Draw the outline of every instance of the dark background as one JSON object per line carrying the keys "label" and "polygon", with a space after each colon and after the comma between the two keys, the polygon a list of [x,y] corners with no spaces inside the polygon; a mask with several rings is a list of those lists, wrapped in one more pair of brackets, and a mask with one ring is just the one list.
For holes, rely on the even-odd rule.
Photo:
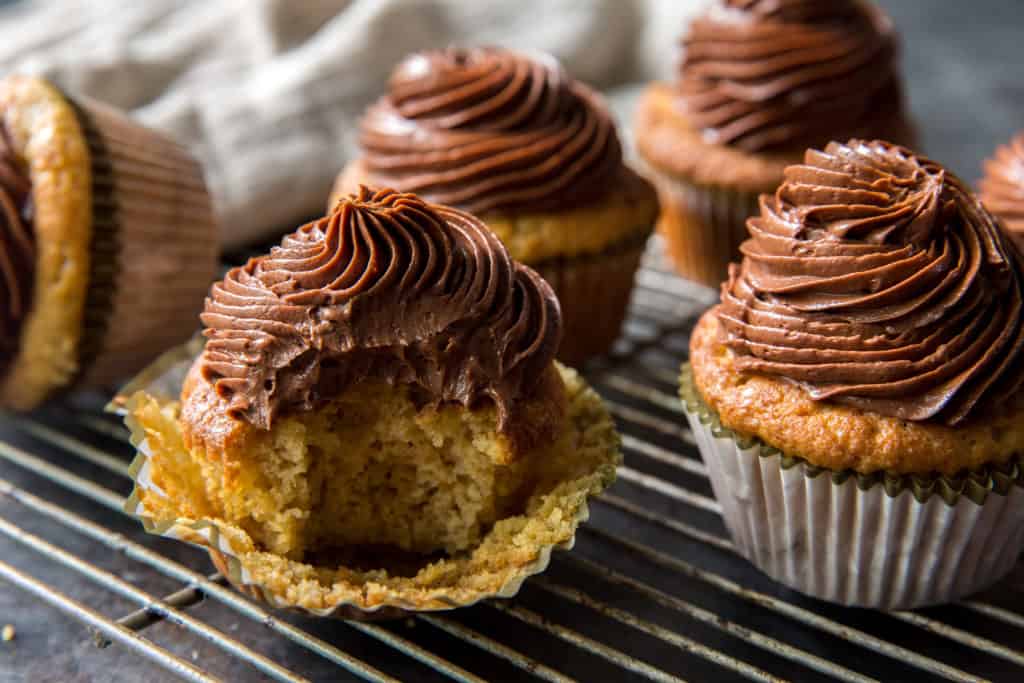
{"label": "dark background", "polygon": [[981,175],[981,161],[1016,131],[1024,128],[1024,3],[1019,0],[883,0],[879,3],[888,10],[902,35],[902,60],[909,102],[922,135],[921,151],[946,165],[973,185]]}

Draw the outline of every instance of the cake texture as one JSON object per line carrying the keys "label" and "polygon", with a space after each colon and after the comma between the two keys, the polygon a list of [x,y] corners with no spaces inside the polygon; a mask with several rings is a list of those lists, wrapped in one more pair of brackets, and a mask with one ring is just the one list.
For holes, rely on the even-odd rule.
{"label": "cake texture", "polygon": [[683,54],[675,84],[653,83],[640,101],[635,126],[638,149],[656,185],[662,205],[661,231],[665,236],[669,253],[682,275],[708,286],[718,286],[744,237],[743,223],[756,209],[757,195],[774,190],[786,165],[799,162],[805,148],[857,135],[911,142],[913,134],[904,112],[897,63],[897,40],[890,20],[872,3],[850,0],[824,3],[805,0],[786,2],[719,0],[692,23],[682,41]]}
{"label": "cake texture", "polygon": [[[979,589],[1007,571],[1024,543],[1018,524],[1024,517],[1019,461],[1024,443],[1024,400],[1019,389],[1024,376],[1024,271],[1021,253],[968,188],[939,164],[889,142],[853,140],[806,152],[804,163],[788,167],[776,193],[762,197],[759,215],[748,219],[749,239],[742,244],[743,262],[732,266],[721,291],[721,303],[703,316],[691,340],[691,363],[684,371],[684,401],[730,527],[748,557],[774,576],[805,592],[846,603],[888,607],[940,602]],[[908,577],[909,565],[882,564],[870,549],[850,555],[867,533],[889,550],[934,568],[935,576]],[[832,507],[826,523],[806,524],[812,502]],[[796,566],[814,562],[832,577],[800,578]],[[803,538],[808,534],[839,534],[839,544],[828,548]],[[983,550],[994,538],[1010,547],[990,556]],[[756,479],[759,495],[742,497]]]}
{"label": "cake texture", "polygon": [[[299,228],[269,253],[229,272],[211,291],[202,317],[208,339],[201,354],[177,380],[181,396],[161,397],[141,388],[127,397],[128,422],[143,439],[133,511],[159,530],[210,547],[217,562],[236,569],[233,581],[271,601],[326,615],[346,606],[366,611],[446,608],[515,590],[526,575],[542,570],[552,547],[568,545],[586,510],[585,497],[609,484],[620,456],[612,423],[599,400],[574,373],[552,363],[561,336],[558,300],[540,275],[511,259],[495,235],[468,213],[423,201],[412,194],[364,189],[340,201],[331,215]],[[231,547],[195,536],[196,528],[215,528]]]}
{"label": "cake texture", "polygon": [[[414,54],[397,66],[388,84],[388,92],[367,110],[360,127],[361,156],[340,173],[330,203],[364,183],[394,187],[475,213],[499,235],[514,258],[545,272],[558,271],[556,292],[562,303],[565,333],[559,357],[573,364],[609,348],[621,325],[636,266],[634,244],[650,233],[657,213],[657,200],[653,188],[624,164],[614,122],[597,94],[567,74],[553,57],[494,48],[451,48]],[[608,269],[599,292],[583,290],[590,281],[576,277],[576,259],[588,259],[589,268],[607,264]],[[615,303],[601,310],[599,324],[593,324],[592,308],[578,307],[593,297]]]}
{"label": "cake texture", "polygon": [[133,374],[168,346],[181,342],[194,332],[204,293],[214,275],[217,261],[217,230],[199,165],[177,144],[133,122],[115,110],[85,98],[72,99],[42,79],[14,76],[0,80],[0,153],[0,189],[4,197],[1,272],[7,288],[0,332],[0,405],[25,411],[68,387],[102,387]]}
{"label": "cake texture", "polygon": [[1024,244],[1024,132],[1019,132],[1010,142],[997,148],[993,156],[984,163],[985,176],[979,183],[980,197],[986,206],[1002,223],[1019,246]]}

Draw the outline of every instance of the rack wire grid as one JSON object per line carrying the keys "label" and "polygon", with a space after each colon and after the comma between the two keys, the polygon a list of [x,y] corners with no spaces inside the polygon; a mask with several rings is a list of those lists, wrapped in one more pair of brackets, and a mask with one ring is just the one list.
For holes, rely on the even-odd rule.
{"label": "rack wire grid", "polygon": [[772,582],[735,554],[675,392],[678,366],[687,356],[689,330],[716,294],[674,276],[664,264],[658,240],[654,240],[640,272],[629,318],[613,353],[588,365],[584,373],[604,397],[621,430],[626,457],[617,483],[593,503],[591,520],[579,531],[575,550],[556,554],[548,573],[530,580],[516,598],[449,612],[425,613],[399,622],[340,622],[272,613],[228,587],[200,550],[149,535],[122,511],[132,451],[120,422],[102,412],[104,396],[79,396],[26,417],[0,416],[0,580],[38,599],[38,611],[50,609],[88,627],[96,644],[76,650],[96,657],[145,658],[148,680],[372,680],[543,680],[550,681],[677,680],[1024,681],[1024,564],[996,588],[957,604],[916,611],[879,612],[844,608],[812,600]]}

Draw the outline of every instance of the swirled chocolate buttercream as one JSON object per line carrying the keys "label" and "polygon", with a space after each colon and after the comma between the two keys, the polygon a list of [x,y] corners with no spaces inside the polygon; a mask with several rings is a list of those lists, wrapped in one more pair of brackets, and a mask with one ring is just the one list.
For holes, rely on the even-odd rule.
{"label": "swirled chocolate buttercream", "polygon": [[998,148],[993,157],[985,162],[986,177],[980,182],[980,193],[982,201],[990,211],[1002,220],[1007,228],[1019,239],[1024,239],[1024,132],[1016,135],[1009,143]]}
{"label": "swirled chocolate buttercream", "polygon": [[683,41],[684,56],[680,66],[678,84],[681,106],[691,121],[711,143],[727,144],[752,152],[802,148],[826,144],[828,140],[879,134],[880,122],[893,121],[903,106],[896,65],[896,41],[891,22],[879,9],[860,0],[717,0],[708,12],[693,21]]}
{"label": "swirled chocolate buttercream", "polygon": [[489,399],[498,407],[501,430],[512,429],[520,400],[529,396],[551,363],[561,338],[559,303],[548,284],[532,270],[512,260],[503,246],[483,223],[466,213],[391,190],[363,190],[341,201],[331,215],[301,227],[270,252],[230,271],[212,290],[202,316],[208,340],[201,362],[202,374],[228,402],[230,415],[266,429],[281,411],[310,410],[365,378],[414,386],[425,404],[456,402],[471,408]]}
{"label": "swirled chocolate buttercream", "polygon": [[16,158],[5,130],[0,130],[0,372],[4,371],[18,350],[21,326],[30,307],[35,269],[35,255],[34,238],[31,221],[31,183],[26,166]]}
{"label": "swirled chocolate buttercream", "polygon": [[398,65],[389,82],[389,92],[368,110],[361,124],[360,142],[366,170],[371,183],[417,193],[428,199],[476,213],[493,210],[557,210],[601,199],[615,184],[622,170],[622,152],[612,119],[598,96],[583,84],[570,78],[554,58],[543,54],[529,55],[499,48],[452,48],[414,54]]}
{"label": "swirled chocolate buttercream", "polygon": [[1022,257],[992,217],[959,179],[934,162],[888,143],[853,140],[846,144],[832,143],[822,151],[808,150],[803,164],[787,167],[784,181],[774,195],[762,195],[760,215],[748,219],[750,238],[742,246],[743,264],[732,264],[717,313],[740,370],[779,376],[802,385],[814,399],[837,401],[910,421],[937,420],[955,426],[1015,393],[1022,381],[1024,350]]}

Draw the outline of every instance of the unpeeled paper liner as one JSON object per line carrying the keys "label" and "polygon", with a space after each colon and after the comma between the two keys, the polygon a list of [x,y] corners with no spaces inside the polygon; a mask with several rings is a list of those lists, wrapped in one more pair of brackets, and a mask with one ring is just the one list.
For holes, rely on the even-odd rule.
{"label": "unpeeled paper liner", "polygon": [[627,313],[636,274],[651,232],[651,228],[619,241],[594,254],[584,254],[541,261],[531,266],[553,287],[561,305],[563,321],[563,337],[557,356],[559,360],[571,366],[577,366],[587,359],[607,352],[618,337]]}
{"label": "unpeeled paper liner", "polygon": [[1024,487],[1024,458],[1018,453],[1002,464],[989,464],[964,474],[951,477],[939,474],[922,475],[881,472],[866,474],[850,470],[837,471],[813,465],[801,457],[787,454],[756,437],[741,435],[722,425],[717,415],[701,398],[696,388],[690,362],[681,366],[679,393],[687,411],[696,416],[700,423],[708,426],[713,436],[732,440],[743,450],[755,450],[759,457],[768,458],[779,457],[782,470],[800,467],[807,478],[814,478],[826,474],[836,486],[842,484],[852,477],[861,491],[880,485],[889,497],[894,498],[908,490],[919,503],[924,503],[934,496],[939,496],[948,506],[954,506],[961,497],[965,498],[978,505],[982,505],[990,493],[1006,496],[1015,485]]}
{"label": "unpeeled paper liner", "polygon": [[153,360],[161,350],[185,340],[195,331],[206,292],[217,272],[218,238],[211,200],[198,162],[180,145],[164,135],[145,128],[119,112],[87,98],[65,97],[77,116],[91,158],[93,234],[90,249],[90,266],[76,384],[82,387],[102,387],[123,379]]}
{"label": "unpeeled paper liner", "polygon": [[76,383],[101,352],[114,304],[119,269],[120,235],[115,198],[116,189],[113,177],[113,171],[106,144],[94,121],[82,107],[65,93],[62,93],[75,113],[89,152],[92,177],[92,231],[88,282],[82,324],[83,328],[78,350],[78,371],[71,383]]}
{"label": "unpeeled paper liner", "polygon": [[716,289],[726,277],[728,264],[737,260],[740,245],[748,236],[746,225],[747,218],[757,213],[760,190],[748,190],[725,186],[699,184],[672,177],[651,168],[649,175],[658,192],[662,209],[658,227],[666,242],[665,249],[676,271],[685,278]]}
{"label": "unpeeled paper liner", "polygon": [[[130,431],[130,441],[138,452],[128,470],[135,485],[123,508],[126,512],[140,520],[148,533],[185,542],[208,551],[216,567],[236,589],[273,607],[309,616],[364,620],[390,619],[399,618],[415,612],[449,610],[473,605],[483,600],[495,598],[510,598],[517,594],[525,580],[546,570],[555,549],[571,550],[575,542],[575,534],[561,543],[539,547],[537,559],[522,568],[496,591],[478,594],[465,601],[449,600],[439,597],[429,604],[417,604],[397,599],[367,608],[348,600],[323,609],[312,609],[297,605],[251,581],[248,573],[239,560],[230,542],[215,523],[208,520],[188,520],[158,521],[148,514],[138,494],[139,486],[151,485],[160,490],[148,480],[149,455],[145,432],[132,418],[135,408],[146,393],[159,401],[178,400],[182,381],[197,355],[202,351],[204,340],[197,336],[188,343],[169,350],[128,383],[108,405],[107,410],[123,417]],[[586,499],[592,493],[585,493],[571,523],[574,530],[590,518]],[[609,487],[614,479],[614,464],[610,476],[605,476],[601,487]],[[594,471],[590,476],[600,475],[601,469]]]}

